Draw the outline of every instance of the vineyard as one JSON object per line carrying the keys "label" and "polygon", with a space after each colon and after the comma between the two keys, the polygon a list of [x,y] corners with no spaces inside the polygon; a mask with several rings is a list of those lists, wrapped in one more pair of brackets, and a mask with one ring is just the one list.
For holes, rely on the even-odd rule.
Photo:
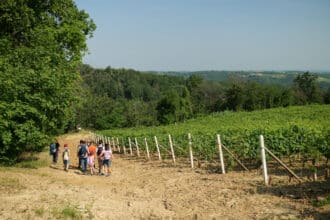
{"label": "vineyard", "polygon": [[[207,161],[214,161],[219,157],[216,134],[220,134],[222,143],[241,160],[256,166],[260,165],[259,135],[265,136],[265,145],[277,156],[281,158],[294,159],[298,159],[304,164],[310,162],[314,165],[320,162],[327,163],[330,156],[330,105],[311,105],[307,106],[281,108],[249,112],[227,112],[217,113],[212,115],[191,120],[183,123],[166,126],[130,128],[131,129],[106,130],[98,133],[105,136],[116,137],[120,145],[128,146],[128,138],[132,139],[133,146],[135,137],[141,149],[145,149],[145,139],[149,142],[148,147],[151,152],[156,152],[156,148],[154,142],[154,137],[156,136],[160,145],[160,151],[163,157],[168,156],[170,151],[169,144],[169,134],[171,135],[176,155],[182,157],[189,157],[188,133],[191,133],[191,139],[194,156],[200,160]],[[226,162],[231,166],[235,162],[227,156]]]}

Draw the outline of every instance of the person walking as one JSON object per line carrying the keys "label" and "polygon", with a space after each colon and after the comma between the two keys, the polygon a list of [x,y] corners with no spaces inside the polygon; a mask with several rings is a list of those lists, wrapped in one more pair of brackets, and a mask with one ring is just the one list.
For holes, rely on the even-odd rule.
{"label": "person walking", "polygon": [[90,143],[90,144],[88,148],[88,157],[87,162],[90,168],[90,172],[92,176],[94,173],[95,160],[96,156],[96,148],[93,141],[91,142]]}
{"label": "person walking", "polygon": [[56,142],[51,144],[50,147],[50,155],[52,156],[53,164],[54,165],[56,165],[58,160],[58,154],[60,145],[57,140]]}
{"label": "person walking", "polygon": [[64,170],[67,171],[69,170],[69,163],[70,151],[68,147],[68,144],[64,144],[64,148],[62,152],[62,157],[64,166]]}
{"label": "person walking", "polygon": [[103,158],[102,159],[101,155],[104,149],[103,142],[102,140],[99,140],[99,144],[97,148],[97,155],[99,168],[99,172],[100,176],[102,174]]}
{"label": "person walking", "polygon": [[78,155],[79,159],[81,163],[81,169],[84,175],[85,173],[86,175],[87,167],[87,161],[88,153],[88,149],[86,145],[86,142],[82,140],[80,146],[79,144]]}
{"label": "person walking", "polygon": [[[107,176],[109,176],[111,173],[111,166],[113,158],[113,155],[111,150],[110,149],[109,144],[105,144],[105,150],[101,153],[100,157],[103,158],[102,167],[102,173],[106,175]],[[107,171],[105,174],[105,165],[107,167]]]}

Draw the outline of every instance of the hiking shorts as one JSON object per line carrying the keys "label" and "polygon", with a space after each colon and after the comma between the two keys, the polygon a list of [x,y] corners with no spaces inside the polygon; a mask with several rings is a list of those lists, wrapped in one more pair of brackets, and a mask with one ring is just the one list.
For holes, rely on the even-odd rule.
{"label": "hiking shorts", "polygon": [[69,160],[63,160],[64,165],[68,165],[69,164]]}
{"label": "hiking shorts", "polygon": [[111,166],[112,161],[108,159],[104,159],[106,160],[103,160],[103,166],[107,165],[108,167]]}

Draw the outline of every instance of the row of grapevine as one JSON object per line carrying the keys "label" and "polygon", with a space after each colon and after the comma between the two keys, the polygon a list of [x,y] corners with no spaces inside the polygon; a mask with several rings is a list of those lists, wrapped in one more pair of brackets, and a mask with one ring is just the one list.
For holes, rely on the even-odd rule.
{"label": "row of grapevine", "polygon": [[[197,157],[207,160],[212,160],[218,155],[217,151],[216,134],[220,134],[222,139],[222,143],[243,160],[255,161],[257,157],[260,158],[259,150],[259,135],[264,135],[266,146],[280,157],[300,154],[302,159],[315,161],[323,159],[330,158],[330,105],[312,105],[310,106],[293,107],[249,112],[241,112],[237,113],[227,112],[217,114],[189,121],[179,124],[167,126],[135,128],[102,131],[98,133],[108,136],[115,137],[120,137],[123,143],[127,144],[128,137],[137,138],[141,144],[144,138],[152,141],[155,135],[159,140],[160,144],[166,148],[168,145],[168,134],[172,135],[177,156],[188,156],[188,133],[191,133],[194,153]],[[150,144],[150,151],[156,151],[155,144]]]}

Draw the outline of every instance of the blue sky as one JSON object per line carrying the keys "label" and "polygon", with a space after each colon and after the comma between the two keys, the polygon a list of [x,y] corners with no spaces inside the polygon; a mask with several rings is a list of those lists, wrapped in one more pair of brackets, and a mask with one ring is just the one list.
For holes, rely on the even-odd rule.
{"label": "blue sky", "polygon": [[89,14],[96,24],[97,28],[92,39],[88,40],[90,54],[84,58],[84,62],[94,67],[132,68],[138,70],[181,71],[214,70],[330,70],[330,0],[92,0],[76,0],[79,9],[83,9]]}

